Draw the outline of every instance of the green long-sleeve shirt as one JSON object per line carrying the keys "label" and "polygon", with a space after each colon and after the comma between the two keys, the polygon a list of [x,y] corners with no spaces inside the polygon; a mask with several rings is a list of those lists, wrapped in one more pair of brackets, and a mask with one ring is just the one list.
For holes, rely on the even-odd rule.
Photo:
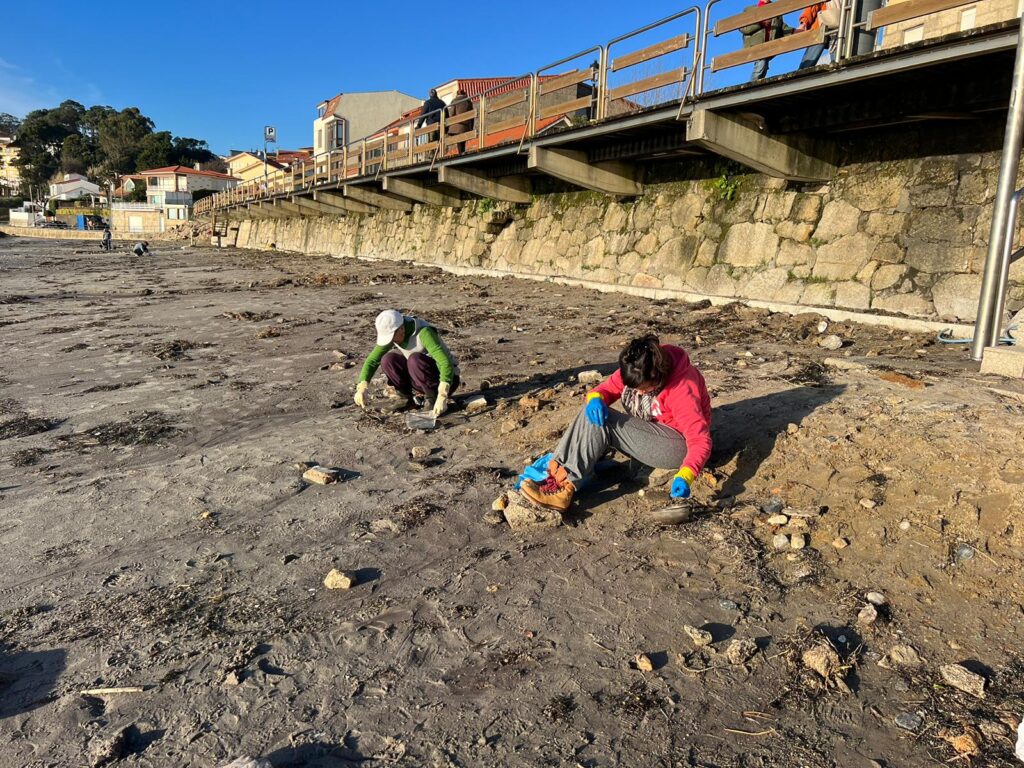
{"label": "green long-sleeve shirt", "polygon": [[414,349],[417,345],[417,339],[421,342],[428,356],[437,364],[441,381],[449,384],[453,383],[456,366],[449,353],[441,341],[436,330],[432,327],[428,326],[421,328],[417,333],[415,320],[406,319],[404,324],[405,332],[405,339],[401,345],[393,344],[375,346],[365,361],[359,378],[359,382],[368,382],[376,373],[385,354],[400,346],[406,350]]}

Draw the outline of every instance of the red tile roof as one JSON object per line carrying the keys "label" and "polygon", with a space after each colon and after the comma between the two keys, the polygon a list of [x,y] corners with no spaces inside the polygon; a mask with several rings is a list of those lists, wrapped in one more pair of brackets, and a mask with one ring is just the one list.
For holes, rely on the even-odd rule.
{"label": "red tile roof", "polygon": [[145,170],[139,174],[144,176],[153,175],[165,175],[174,174],[207,176],[231,180],[238,180],[232,176],[218,172],[198,170],[185,166],[178,165],[161,168]]}

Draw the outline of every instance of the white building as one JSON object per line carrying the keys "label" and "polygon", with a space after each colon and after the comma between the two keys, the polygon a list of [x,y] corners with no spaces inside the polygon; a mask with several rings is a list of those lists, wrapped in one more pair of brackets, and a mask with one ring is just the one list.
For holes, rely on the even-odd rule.
{"label": "white building", "polygon": [[163,210],[165,219],[173,222],[187,220],[197,192],[204,191],[220,192],[237,186],[238,179],[226,174],[212,171],[205,171],[180,165],[143,171],[139,175],[145,178],[147,186],[147,203]]}
{"label": "white building", "polygon": [[405,112],[422,104],[422,100],[397,91],[341,93],[317,105],[317,119],[313,122],[314,154],[318,155],[341,148],[347,144],[364,138],[397,118]]}
{"label": "white building", "polygon": [[50,198],[66,201],[85,197],[100,198],[102,194],[99,186],[89,181],[85,176],[75,173],[63,174],[62,180],[50,183]]}

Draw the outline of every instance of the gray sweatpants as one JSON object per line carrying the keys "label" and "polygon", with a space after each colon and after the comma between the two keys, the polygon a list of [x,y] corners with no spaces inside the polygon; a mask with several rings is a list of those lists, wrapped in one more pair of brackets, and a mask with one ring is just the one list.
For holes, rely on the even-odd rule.
{"label": "gray sweatpants", "polygon": [[613,448],[648,466],[667,469],[679,469],[687,453],[686,441],[680,433],[665,425],[636,418],[615,410],[609,410],[603,428],[592,424],[582,409],[562,437],[553,455],[556,461],[567,470],[570,480],[575,484],[588,477],[609,447]]}

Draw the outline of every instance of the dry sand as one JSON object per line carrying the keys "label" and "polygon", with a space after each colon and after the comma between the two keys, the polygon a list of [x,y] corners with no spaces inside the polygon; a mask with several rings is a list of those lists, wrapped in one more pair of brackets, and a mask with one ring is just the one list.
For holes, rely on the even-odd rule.
{"label": "dry sand", "polygon": [[[656,302],[526,281],[454,277],[431,269],[275,254],[160,248],[147,260],[83,250],[82,244],[6,239],[0,247],[0,766],[214,766],[243,755],[266,757],[275,766],[932,766],[973,751],[971,765],[1009,765],[1012,730],[1024,712],[1022,642],[1022,392],[1019,383],[980,378],[963,351],[899,332],[838,323],[827,329],[847,341],[840,352],[819,348],[818,317]],[[658,477],[635,481],[615,471],[596,480],[563,527],[520,535],[483,518],[523,463],[550,447],[582,401],[574,374],[593,367],[610,372],[621,342],[648,329],[688,348],[707,378],[715,407],[715,455],[697,488],[693,522],[659,529],[647,517],[668,499]],[[492,408],[477,415],[454,411],[433,434],[408,434],[400,417],[361,413],[350,402],[359,362],[372,343],[372,317],[387,306],[433,319],[462,360],[469,395],[487,379]],[[939,667],[958,662],[983,675],[984,699],[949,686]],[[340,467],[345,482],[323,486],[302,482],[302,461]],[[356,573],[357,586],[329,591],[321,582],[332,568]],[[775,550],[778,535],[807,537],[804,549]],[[685,625],[709,630],[713,644],[698,649]],[[427,461],[409,465],[414,445],[434,449]],[[829,356],[868,367],[849,371],[825,364]],[[83,689],[143,688],[135,692],[83,695]],[[866,609],[871,590],[884,594],[884,606]],[[550,387],[546,403],[519,398]],[[377,378],[373,403],[388,403]],[[767,523],[781,505],[787,524]],[[636,669],[642,652],[654,670]]]}

